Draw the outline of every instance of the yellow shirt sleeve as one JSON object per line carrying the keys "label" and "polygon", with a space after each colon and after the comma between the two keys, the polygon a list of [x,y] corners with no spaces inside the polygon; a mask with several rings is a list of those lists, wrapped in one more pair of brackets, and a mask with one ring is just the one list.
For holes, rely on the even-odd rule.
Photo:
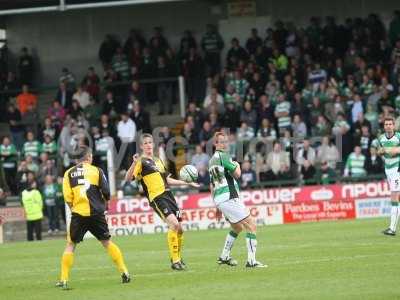
{"label": "yellow shirt sleeve", "polygon": [[134,169],[133,174],[134,179],[139,180],[141,179],[142,164],[140,159],[139,159],[136,164]]}
{"label": "yellow shirt sleeve", "polygon": [[73,192],[71,187],[70,184],[68,176],[69,171],[65,172],[63,179],[63,194],[65,202],[72,204],[73,200]]}

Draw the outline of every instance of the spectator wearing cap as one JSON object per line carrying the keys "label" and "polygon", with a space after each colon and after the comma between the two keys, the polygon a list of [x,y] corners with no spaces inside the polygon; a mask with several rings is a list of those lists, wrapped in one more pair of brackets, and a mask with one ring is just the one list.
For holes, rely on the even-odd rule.
{"label": "spectator wearing cap", "polygon": [[41,193],[37,189],[36,184],[33,182],[23,190],[21,198],[23,206],[25,211],[27,222],[27,241],[34,241],[34,232],[37,240],[42,240],[42,230],[43,208],[43,201]]}
{"label": "spectator wearing cap", "polygon": [[22,87],[22,93],[17,96],[17,105],[21,115],[24,115],[27,111],[29,106],[36,108],[37,104],[37,96],[31,93],[30,93],[28,84],[27,86],[25,83]]}

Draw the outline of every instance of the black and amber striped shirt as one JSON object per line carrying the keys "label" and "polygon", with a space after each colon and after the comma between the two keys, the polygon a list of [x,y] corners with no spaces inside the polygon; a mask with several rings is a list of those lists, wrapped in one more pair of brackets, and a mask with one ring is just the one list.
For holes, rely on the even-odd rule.
{"label": "black and amber striped shirt", "polygon": [[90,216],[99,214],[103,214],[106,209],[106,203],[109,199],[110,195],[108,182],[103,171],[99,168],[87,163],[81,163],[67,170],[64,175],[63,182],[63,193],[65,201],[70,205],[72,212],[83,216]]}
{"label": "black and amber striped shirt", "polygon": [[141,156],[138,160],[135,166],[133,173],[134,178],[140,182],[146,195],[150,202],[155,198],[163,193],[169,189],[166,179],[168,174],[166,169],[162,161],[158,158],[154,157],[153,159]]}

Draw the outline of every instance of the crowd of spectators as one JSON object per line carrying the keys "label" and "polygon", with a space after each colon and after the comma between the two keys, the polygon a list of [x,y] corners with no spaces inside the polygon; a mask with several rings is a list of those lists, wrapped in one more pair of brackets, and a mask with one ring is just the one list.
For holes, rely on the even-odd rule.
{"label": "crowd of spectators", "polygon": [[[189,102],[181,135],[196,149],[189,149],[189,161],[198,168],[200,180],[206,187],[209,183],[207,168],[208,154],[204,152],[206,144],[216,130],[227,127],[231,144],[230,153],[237,159],[238,147],[243,144],[245,150],[241,183],[244,188],[250,187],[256,182],[270,182],[285,179],[327,183],[342,175],[353,177],[383,173],[382,160],[371,145],[380,132],[383,118],[393,114],[399,126],[400,96],[400,12],[396,11],[388,29],[377,14],[372,14],[365,18],[347,18],[343,24],[337,24],[333,16],[322,19],[314,16],[305,28],[296,27],[294,23],[278,21],[264,33],[252,29],[246,42],[233,37],[227,46],[215,26],[208,24],[201,40],[197,40],[190,30],[185,31],[179,44],[174,50],[160,27],[154,28],[154,34],[147,40],[139,30],[131,30],[125,42],[108,34],[98,50],[104,70],[103,78],[90,66],[81,81],[66,67],[61,70],[58,89],[53,102],[45,116],[38,116],[38,95],[30,91],[35,72],[33,60],[27,48],[23,48],[19,59],[17,76],[11,71],[0,75],[1,97],[7,108],[3,116],[10,127],[10,135],[2,139],[0,149],[4,178],[2,185],[4,191],[19,194],[34,181],[42,194],[46,196],[47,185],[59,185],[61,174],[74,162],[69,150],[87,141],[89,132],[95,151],[95,163],[106,170],[107,150],[124,142],[128,144],[123,166],[129,166],[131,155],[137,150],[134,142],[138,131],[151,132],[150,116],[145,110],[148,104],[158,102],[159,114],[172,113],[177,91],[176,76],[181,75],[185,77],[187,95]],[[172,135],[169,127],[164,127],[162,133],[166,144]],[[251,147],[254,138],[263,142]],[[221,55],[223,49],[227,50],[226,58]]]}

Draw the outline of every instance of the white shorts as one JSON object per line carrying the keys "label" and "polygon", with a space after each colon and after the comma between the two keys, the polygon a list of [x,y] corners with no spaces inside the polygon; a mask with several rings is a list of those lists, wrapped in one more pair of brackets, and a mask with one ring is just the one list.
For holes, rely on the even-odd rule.
{"label": "white shorts", "polygon": [[394,171],[386,173],[388,183],[390,190],[390,192],[400,192],[400,172],[396,171]]}
{"label": "white shorts", "polygon": [[233,224],[238,223],[246,218],[250,215],[250,213],[248,209],[243,203],[240,199],[236,198],[235,199],[231,199],[218,204],[217,207],[228,221]]}

